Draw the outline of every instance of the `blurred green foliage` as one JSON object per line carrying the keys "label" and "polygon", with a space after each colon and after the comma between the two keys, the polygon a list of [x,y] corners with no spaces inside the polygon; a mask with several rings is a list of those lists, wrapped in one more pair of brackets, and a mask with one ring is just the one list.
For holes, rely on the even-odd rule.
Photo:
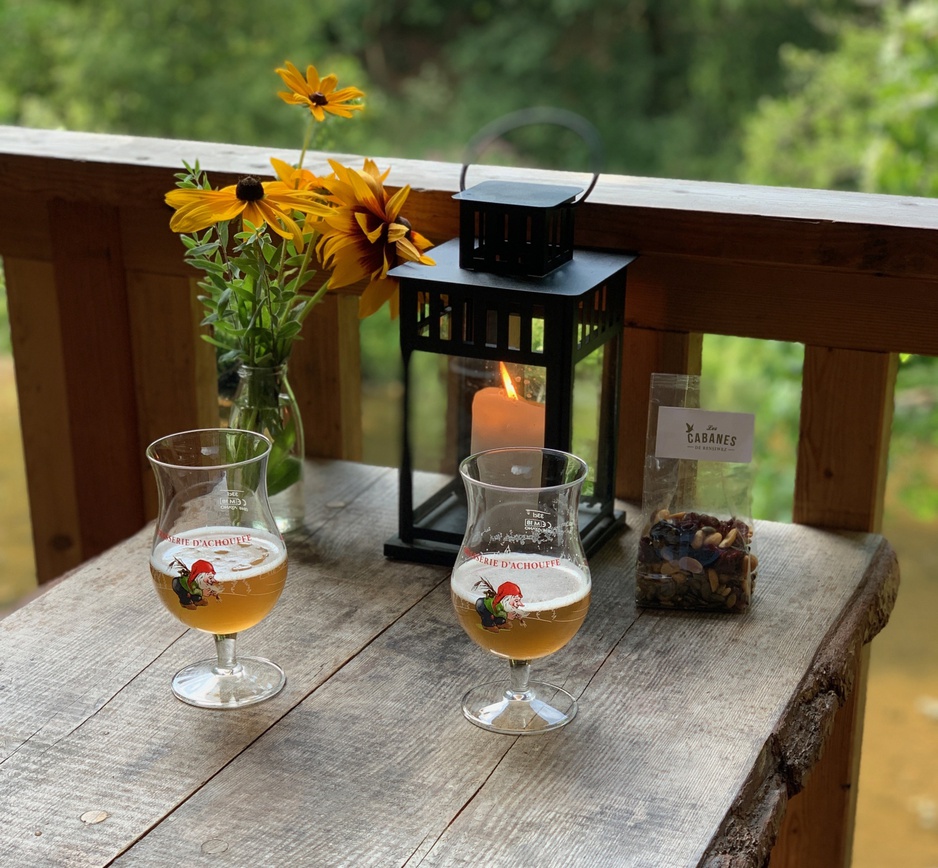
{"label": "blurred green foliage", "polygon": [[792,516],[795,466],[795,445],[798,439],[801,387],[804,347],[800,344],[737,338],[719,335],[705,335],[701,375],[701,407],[717,411],[754,413],[755,417],[752,477],[752,514],[759,518],[789,522]]}
{"label": "blurred green foliage", "polygon": [[[740,157],[739,125],[761,95],[781,92],[784,77],[778,49],[787,43],[821,51],[833,44],[824,17],[856,9],[856,0],[489,0],[321,0],[312,6],[292,0],[268,0],[263,4],[229,0],[222,9],[212,0],[95,0],[4,0],[0,5],[4,50],[0,55],[0,122],[296,148],[304,118],[286,110],[274,94],[281,85],[272,70],[288,59],[302,67],[309,63],[367,91],[367,111],[341,127],[341,142],[319,141],[317,146],[382,156],[460,159],[463,146],[478,129],[505,113],[536,104],[576,110],[596,125],[606,144],[609,172],[732,180]],[[560,142],[552,129],[535,146],[528,141],[522,162],[570,167],[579,154],[576,140]]]}
{"label": "blurred green foliage", "polygon": [[785,45],[780,56],[786,73],[784,93],[764,96],[743,127],[744,164],[740,179],[753,183],[930,196],[938,194],[938,36],[938,4],[937,0],[887,1],[876,5],[881,15],[839,18],[828,25],[835,38],[835,50],[825,52]]}

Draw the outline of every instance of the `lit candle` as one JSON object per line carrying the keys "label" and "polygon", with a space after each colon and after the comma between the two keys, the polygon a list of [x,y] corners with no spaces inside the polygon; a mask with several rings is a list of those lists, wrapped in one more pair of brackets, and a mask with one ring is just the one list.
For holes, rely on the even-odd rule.
{"label": "lit candle", "polygon": [[528,401],[520,397],[514,388],[504,363],[499,363],[504,386],[482,388],[474,395],[472,405],[471,452],[510,446],[544,446],[545,408],[544,404]]}

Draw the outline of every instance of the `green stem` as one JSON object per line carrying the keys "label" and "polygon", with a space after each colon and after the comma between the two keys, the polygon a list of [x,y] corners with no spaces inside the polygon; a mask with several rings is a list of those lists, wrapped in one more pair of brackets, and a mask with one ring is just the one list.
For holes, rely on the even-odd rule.
{"label": "green stem", "polygon": [[302,168],[304,163],[306,154],[310,147],[313,141],[316,128],[316,123],[315,118],[311,115],[309,120],[300,155],[297,168]]}
{"label": "green stem", "polygon": [[314,246],[313,233],[311,233],[310,238],[307,244],[298,274],[295,280],[295,290],[299,292],[305,281],[306,275],[312,252]]}
{"label": "green stem", "polygon": [[322,285],[307,301],[303,309],[297,319],[302,324],[309,312],[321,299],[328,290],[330,285],[330,279],[327,279]]}

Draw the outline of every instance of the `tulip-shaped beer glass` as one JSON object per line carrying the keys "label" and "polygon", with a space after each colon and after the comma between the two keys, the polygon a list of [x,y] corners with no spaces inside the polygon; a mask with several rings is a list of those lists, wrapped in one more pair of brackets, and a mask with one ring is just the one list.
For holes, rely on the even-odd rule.
{"label": "tulip-shaped beer glass", "polygon": [[459,465],[468,498],[468,526],[451,577],[451,597],[461,626],[475,643],[510,662],[510,681],[486,683],[467,692],[462,703],[465,717],[482,728],[507,734],[530,734],[552,730],[567,724],[577,712],[576,699],[561,688],[530,680],[530,661],[549,655],[566,645],[583,623],[590,603],[591,579],[578,528],[578,502],[587,467],[581,459],[561,451],[537,448],[505,448],[476,453]]}
{"label": "tulip-shaped beer glass", "polygon": [[282,591],[287,573],[287,554],[284,542],[271,513],[266,492],[266,467],[271,443],[259,433],[230,429],[206,429],[173,434],[151,443],[146,454],[154,470],[161,504],[150,559],[150,570],[160,601],[184,624],[215,635],[216,657],[187,666],[176,674],[171,685],[176,698],[193,705],[208,708],[237,708],[267,699],[281,691],[286,679],[280,667],[265,658],[235,656],[236,634],[258,623],[273,609]]}

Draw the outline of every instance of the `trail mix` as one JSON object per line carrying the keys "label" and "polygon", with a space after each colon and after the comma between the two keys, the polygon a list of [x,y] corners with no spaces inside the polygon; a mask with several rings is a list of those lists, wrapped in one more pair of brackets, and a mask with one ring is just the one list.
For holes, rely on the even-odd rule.
{"label": "trail mix", "polygon": [[640,539],[636,580],[636,602],[643,606],[742,612],[749,609],[758,561],[750,551],[752,528],[743,521],[735,518],[721,520],[709,515],[693,512],[670,513],[663,508],[653,518],[648,532]]}

